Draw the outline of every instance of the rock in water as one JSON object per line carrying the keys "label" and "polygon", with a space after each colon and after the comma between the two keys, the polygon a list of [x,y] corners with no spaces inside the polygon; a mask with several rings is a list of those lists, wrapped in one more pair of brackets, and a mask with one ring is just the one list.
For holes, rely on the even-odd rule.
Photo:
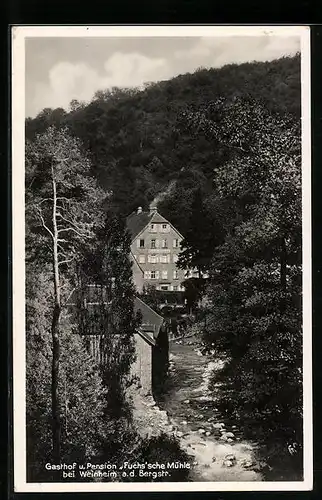
{"label": "rock in water", "polygon": [[205,433],[206,432],[205,429],[200,428],[199,430],[198,428],[198,432],[201,434]]}
{"label": "rock in water", "polygon": [[209,432],[208,430],[205,434],[206,436],[210,436],[211,434],[210,430]]}

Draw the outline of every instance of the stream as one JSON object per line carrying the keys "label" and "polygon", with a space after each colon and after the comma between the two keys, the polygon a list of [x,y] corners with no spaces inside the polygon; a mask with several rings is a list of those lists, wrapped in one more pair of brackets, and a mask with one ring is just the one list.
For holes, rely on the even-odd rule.
{"label": "stream", "polygon": [[184,340],[171,341],[169,346],[170,358],[169,374],[163,397],[158,403],[161,408],[166,411],[175,430],[175,434],[180,441],[181,446],[191,458],[193,466],[188,480],[193,481],[264,481],[256,461],[256,444],[243,439],[243,432],[237,422],[230,421],[221,415],[215,405],[215,401],[207,391],[209,375],[215,370],[220,370],[223,365],[219,360],[215,362],[211,356],[201,354],[196,339],[188,338]]}

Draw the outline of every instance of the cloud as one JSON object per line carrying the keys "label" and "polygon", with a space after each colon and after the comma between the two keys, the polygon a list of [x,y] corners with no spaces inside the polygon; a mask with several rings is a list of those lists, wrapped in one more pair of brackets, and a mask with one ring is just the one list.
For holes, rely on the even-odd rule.
{"label": "cloud", "polygon": [[138,53],[130,53],[128,54],[117,52],[105,61],[103,71],[101,73],[86,63],[81,63],[61,62],[53,66],[49,72],[48,83],[37,83],[34,92],[34,97],[33,108],[38,112],[45,107],[59,107],[68,108],[69,104],[72,99],[76,99],[82,101],[89,101],[97,90],[115,87],[127,87],[140,86],[149,81],[155,81],[171,77],[170,67],[166,59],[160,58],[150,58]]}
{"label": "cloud", "polygon": [[[287,55],[292,55],[300,50],[300,37],[268,36],[219,37],[203,37],[192,39],[192,37],[177,42],[172,40],[160,47],[160,42],[153,44],[153,40],[141,38],[132,49],[128,41],[124,40],[123,49],[120,42],[118,50],[110,54],[108,58],[104,60],[104,51],[100,51],[100,56],[97,61],[94,54],[98,54],[98,45],[94,50],[85,52],[80,47],[76,63],[75,58],[76,49],[73,45],[73,56],[66,60],[67,55],[63,51],[63,44],[51,47],[51,52],[55,54],[55,59],[49,67],[46,78],[44,69],[41,77],[37,72],[37,66],[31,73],[27,72],[26,105],[28,116],[33,116],[46,107],[61,107],[68,109],[69,103],[74,99],[85,101],[91,100],[95,92],[113,87],[140,87],[147,82],[164,80],[188,72],[193,72],[199,67],[219,67],[231,63],[240,63],[254,61],[268,61]],[[44,60],[49,63],[48,57]]]}
{"label": "cloud", "polygon": [[300,50],[300,37],[253,36],[243,37],[201,37],[194,47],[189,51],[180,50],[174,53],[174,57],[179,60],[186,59],[190,61],[190,66],[196,67],[196,62],[198,57],[200,62],[199,66],[210,67],[220,67],[226,64],[235,63],[241,63],[255,61],[270,61],[285,56],[293,55]]}

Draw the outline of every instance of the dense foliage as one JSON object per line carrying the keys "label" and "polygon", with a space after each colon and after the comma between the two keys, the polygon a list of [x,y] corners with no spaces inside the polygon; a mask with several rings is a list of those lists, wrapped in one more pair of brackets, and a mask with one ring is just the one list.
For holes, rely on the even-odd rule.
{"label": "dense foliage", "polygon": [[[104,360],[101,367],[102,377],[109,389],[107,397],[108,416],[121,417],[125,409],[125,391],[128,383],[127,376],[130,371],[130,366],[134,359],[134,352],[133,335],[136,327],[139,323],[139,319],[135,318],[133,309],[134,287],[132,280],[132,270],[129,258],[130,246],[129,236],[125,232],[124,223],[115,217],[107,214],[104,225],[97,233],[97,239],[86,253],[80,266],[80,300],[78,304],[78,324],[81,324],[82,332],[85,336],[90,333],[92,335],[104,333],[100,345],[101,355]],[[82,308],[83,299],[98,304],[87,309]],[[88,284],[91,288],[89,293]]]}
{"label": "dense foliage", "polygon": [[[53,286],[51,282],[50,269],[42,270],[34,263],[27,266],[27,347],[26,358],[27,376],[26,400],[27,416],[27,469],[29,481],[39,481],[58,480],[57,476],[53,478],[45,469],[45,463],[52,462],[51,418],[51,364],[52,350],[50,332],[50,326],[53,303]],[[108,424],[104,419],[105,391],[99,372],[99,367],[89,355],[80,337],[72,333],[69,319],[65,316],[61,326],[61,354],[59,388],[60,400],[60,415],[62,431],[61,462],[71,463],[75,460],[85,461],[96,455],[108,436]]]}
{"label": "dense foliage", "polygon": [[51,124],[61,127],[67,126],[72,134],[80,138],[91,159],[93,169],[105,190],[113,192],[113,207],[127,216],[137,206],[146,207],[156,194],[167,189],[172,180],[176,181],[169,198],[158,204],[163,213],[185,236],[190,226],[188,218],[195,188],[200,184],[204,193],[212,189],[213,167],[221,161],[221,154],[200,134],[192,144],[190,133],[180,134],[176,126],[178,115],[189,105],[196,109],[221,96],[227,98],[246,94],[263,100],[269,109],[289,112],[300,117],[300,56],[265,63],[257,62],[238,65],[228,65],[219,69],[201,69],[192,74],[182,75],[171,80],[148,85],[144,92],[134,89],[116,89],[98,92],[90,103],[74,103],[70,112],[59,109],[45,109],[35,118],[26,120],[26,136],[31,139],[38,133],[42,132]]}
{"label": "dense foliage", "polygon": [[217,353],[227,353],[231,360],[224,373],[224,379],[231,383],[223,397],[229,412],[252,422],[253,430],[258,433],[258,426],[269,429],[284,440],[284,452],[288,443],[302,443],[302,382],[301,239],[301,156],[300,123],[293,115],[272,113],[263,103],[247,98],[235,98],[230,102],[219,100],[196,112],[188,110],[182,118],[187,126],[204,134],[215,147],[217,143],[227,149],[226,159],[214,172],[214,195],[229,202],[231,208],[225,229],[225,240],[215,248],[212,260],[208,290],[210,304],[204,337],[207,342],[215,345]]}
{"label": "dense foliage", "polygon": [[[88,157],[77,139],[72,137],[65,128],[57,129],[52,125],[26,144],[26,370],[27,475],[29,481],[62,481],[61,471],[47,472],[45,463],[78,463],[110,461],[119,465],[132,458],[132,449],[138,446],[143,460],[149,442],[142,439],[133,427],[131,409],[125,391],[131,383],[130,368],[134,358],[133,335],[138,321],[133,312],[134,293],[129,255],[129,237],[125,232],[124,223],[109,210],[104,215],[103,202],[109,201],[90,174]],[[99,351],[94,353],[92,340],[99,343]],[[168,458],[175,458],[169,450]]]}

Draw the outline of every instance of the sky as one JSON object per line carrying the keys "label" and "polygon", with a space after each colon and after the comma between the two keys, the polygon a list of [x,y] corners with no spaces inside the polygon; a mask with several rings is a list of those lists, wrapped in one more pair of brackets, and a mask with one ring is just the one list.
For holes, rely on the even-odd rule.
{"label": "sky", "polygon": [[27,117],[34,117],[45,107],[61,107],[67,110],[72,99],[89,102],[96,91],[116,87],[126,87],[141,86],[145,83],[166,80],[178,75],[195,71],[198,67],[215,68],[231,63],[239,63],[255,61],[267,61],[294,54],[300,50],[300,36],[267,36],[263,36],[169,37],[102,37],[98,38],[60,37],[41,37],[25,38],[25,111]]}

